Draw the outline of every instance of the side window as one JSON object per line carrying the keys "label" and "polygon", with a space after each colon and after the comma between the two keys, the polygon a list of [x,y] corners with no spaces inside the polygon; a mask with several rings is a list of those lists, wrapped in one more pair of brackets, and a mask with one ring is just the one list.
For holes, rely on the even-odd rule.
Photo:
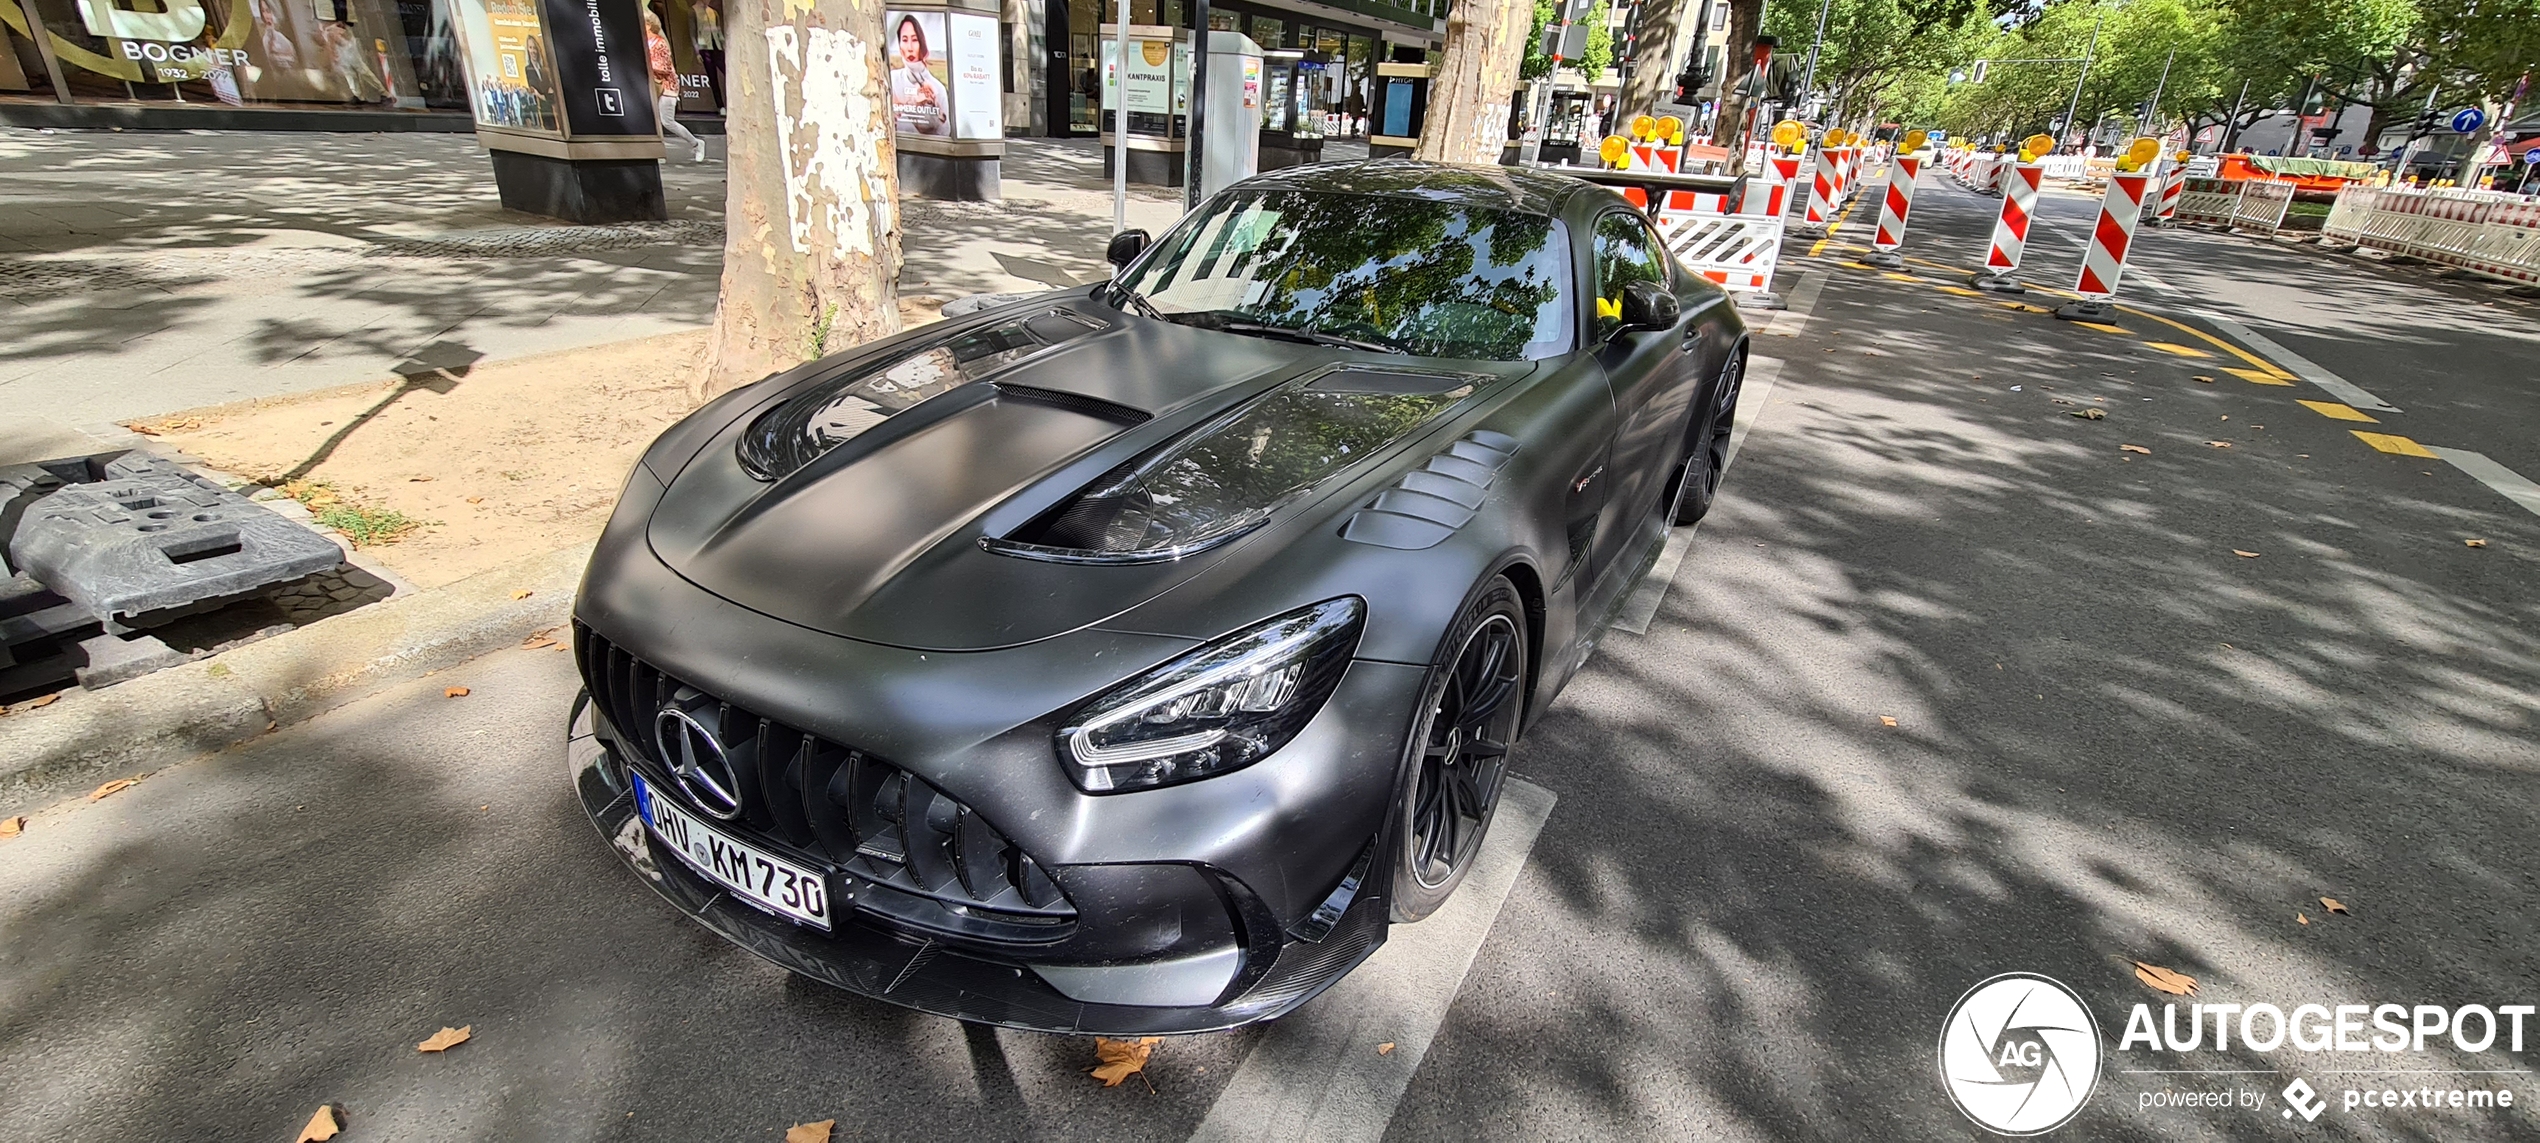
{"label": "side window", "polygon": [[1637,214],[1613,211],[1598,218],[1593,235],[1597,289],[1595,322],[1596,338],[1600,341],[1611,335],[1620,324],[1624,288],[1633,281],[1652,281],[1664,287],[1671,285],[1666,261],[1648,224]]}

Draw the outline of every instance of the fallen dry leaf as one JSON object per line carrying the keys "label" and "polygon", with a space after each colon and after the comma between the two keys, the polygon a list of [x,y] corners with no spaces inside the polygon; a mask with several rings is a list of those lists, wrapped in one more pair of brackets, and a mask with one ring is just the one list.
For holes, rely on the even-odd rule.
{"label": "fallen dry leaf", "polygon": [[428,475],[409,477],[409,482],[430,482],[436,479],[432,476]]}
{"label": "fallen dry leaf", "polygon": [[450,686],[445,689],[445,698],[467,697],[471,692],[470,688],[463,686]]}
{"label": "fallen dry leaf", "polygon": [[335,1137],[341,1128],[333,1105],[321,1105],[312,1115],[294,1143],[322,1143]]}
{"label": "fallen dry leaf", "polygon": [[1396,1048],[1396,1042],[1382,1042],[1376,1046],[1376,1050],[1379,1055],[1387,1055]]}
{"label": "fallen dry leaf", "polygon": [[417,1044],[417,1051],[429,1053],[438,1053],[470,1040],[472,1033],[472,1025],[455,1028],[445,1027]]}
{"label": "fallen dry leaf", "polygon": [[1117,1086],[1131,1075],[1142,1072],[1154,1047],[1162,1042],[1160,1037],[1150,1036],[1131,1040],[1118,1040],[1097,1036],[1095,1044],[1099,1065],[1089,1072],[1107,1087]]}
{"label": "fallen dry leaf", "polygon": [[2197,982],[2193,977],[2165,968],[2134,960],[2135,973],[2140,980],[2157,991],[2173,995],[2194,995],[2197,991]]}
{"label": "fallen dry leaf", "polygon": [[2237,549],[2233,549],[2233,554],[2240,557],[2247,558],[2260,558],[2260,553]]}
{"label": "fallen dry leaf", "polygon": [[513,592],[511,598],[515,600],[527,599],[535,593],[531,590],[525,589]]}
{"label": "fallen dry leaf", "polygon": [[542,649],[557,645],[556,641],[551,638],[541,638],[523,645],[527,649]]}
{"label": "fallen dry leaf", "polygon": [[2106,415],[2105,410],[2093,407],[2074,410],[2069,415],[2077,418],[2093,420],[2104,419]]}
{"label": "fallen dry leaf", "polygon": [[2466,539],[2464,542],[2465,546],[2471,548],[2483,548],[2487,546],[2487,541],[2483,539]]}
{"label": "fallen dry leaf", "polygon": [[2210,384],[2215,383],[2215,378],[2209,375],[2200,375],[2193,375],[2193,380],[2202,383]]}
{"label": "fallen dry leaf", "polygon": [[788,1129],[784,1137],[784,1143],[829,1143],[835,1123],[834,1119],[794,1125]]}
{"label": "fallen dry leaf", "polygon": [[1882,725],[1888,727],[1894,727],[1898,725],[1898,721],[1894,716],[1879,716]]}
{"label": "fallen dry leaf", "polygon": [[136,784],[134,779],[116,779],[103,784],[87,795],[87,800],[94,802],[119,792]]}
{"label": "fallen dry leaf", "polygon": [[2230,448],[2234,446],[2232,442],[2216,440],[2210,440],[2206,442],[2210,447],[2219,448]]}
{"label": "fallen dry leaf", "polygon": [[2307,926],[2311,923],[2304,912],[2297,911],[2297,923]]}
{"label": "fallen dry leaf", "polygon": [[27,709],[34,709],[47,706],[59,700],[61,696],[57,693],[43,695],[27,703]]}
{"label": "fallen dry leaf", "polygon": [[2319,899],[2324,909],[2331,913],[2351,915],[2348,909],[2341,902],[2333,898],[2323,897]]}
{"label": "fallen dry leaf", "polygon": [[2150,455],[2152,451],[2148,448],[2143,446],[2132,444],[2123,444],[2119,447],[2123,451],[2145,455]]}
{"label": "fallen dry leaf", "polygon": [[465,502],[472,505],[476,504],[480,504],[484,501],[485,497],[481,496],[471,496],[465,498]]}
{"label": "fallen dry leaf", "polygon": [[26,819],[22,815],[0,818],[0,838],[9,838],[18,836],[23,833]]}
{"label": "fallen dry leaf", "polygon": [[123,427],[135,433],[145,436],[156,436],[160,433],[157,429],[142,422],[126,422]]}

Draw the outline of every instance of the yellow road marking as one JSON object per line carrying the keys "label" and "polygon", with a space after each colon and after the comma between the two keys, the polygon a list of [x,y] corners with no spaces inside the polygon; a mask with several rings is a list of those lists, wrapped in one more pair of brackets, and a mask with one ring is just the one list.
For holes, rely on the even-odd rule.
{"label": "yellow road marking", "polygon": [[2350,430],[2353,435],[2378,451],[2389,454],[2432,459],[2439,459],[2435,453],[2405,436]]}
{"label": "yellow road marking", "polygon": [[2222,371],[2256,384],[2275,386],[2293,386],[2295,382],[2285,377],[2263,371],[2233,367],[2224,367]]}
{"label": "yellow road marking", "polygon": [[2121,305],[2117,307],[2127,313],[2163,323],[2222,349],[2275,376],[2290,379],[2293,375],[2289,372],[2239,346],[2196,328],[2160,315]]}
{"label": "yellow road marking", "polygon": [[2152,341],[2146,343],[2149,347],[2161,350],[2179,356],[2195,358],[2209,358],[2213,355],[2201,350],[2173,343]]}
{"label": "yellow road marking", "polygon": [[2076,321],[2071,324],[2113,334],[2124,335],[2130,333],[2125,329],[2116,325],[2083,321]]}
{"label": "yellow road marking", "polygon": [[1807,256],[1811,258],[1817,258],[1831,238],[1819,238],[1809,248]]}
{"label": "yellow road marking", "polygon": [[1944,292],[1967,297],[1984,297],[1983,292],[1963,287],[1948,285],[1937,285],[1936,288]]}
{"label": "yellow road marking", "polygon": [[2322,415],[2335,420],[2369,423],[2378,423],[2377,419],[2350,406],[2342,403],[2311,400],[2298,400],[2297,403]]}
{"label": "yellow road marking", "polygon": [[1891,279],[1910,282],[1916,282],[1921,280],[1911,274],[1891,271],[1885,273],[1884,276]]}

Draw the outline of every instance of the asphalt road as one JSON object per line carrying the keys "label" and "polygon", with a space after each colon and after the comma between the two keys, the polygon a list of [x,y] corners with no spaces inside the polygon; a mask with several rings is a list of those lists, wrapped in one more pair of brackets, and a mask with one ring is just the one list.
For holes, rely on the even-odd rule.
{"label": "asphalt road", "polygon": [[[1980,249],[1994,203],[1936,184],[1918,202],[1906,279],[1850,265],[1852,229],[1784,261],[1782,284],[1823,283],[1800,334],[1758,333],[1758,352],[1781,361],[1714,515],[1696,534],[1646,635],[1615,634],[1522,746],[1519,771],[1557,797],[1461,978],[1401,976],[1444,1014],[1396,1105],[1355,1126],[1386,1138],[1950,1139],[1982,1137],[1943,1093],[1933,1049],[1953,1001],[1994,973],[2035,971],[2071,984],[2113,1044],[2133,1004],[2166,1000],[2135,979],[2136,959],[2196,976],[2206,1004],[2533,1004],[2540,832],[2540,519],[2448,462],[2376,451],[2355,428],[2478,452],[2534,476],[2531,306],[2487,291],[2209,235],[2145,234],[2138,257],[2155,278],[2108,333],[1952,290]],[[606,855],[564,790],[559,728],[574,682],[561,652],[511,650],[149,779],[102,802],[49,809],[0,852],[0,1138],[286,1139],[322,1101],[348,1108],[347,1139],[777,1139],[788,1124],[835,1117],[842,1138],[1182,1139],[1205,1124],[1232,1082],[1288,1025],[1168,1041],[1142,1081],[1100,1088],[1088,1042],[968,1028],[798,982],[678,920]],[[2111,1053],[2096,1095],[2058,1139],[2531,1138],[2540,1128],[2528,1056],[2448,1050],[2421,1053]],[[2298,1075],[2324,1092],[2435,1079],[2348,1074],[2376,1068],[2500,1070],[2441,1082],[2512,1087],[2512,1111],[2332,1110],[2310,1124],[2280,1118],[2278,1090]],[[2328,418],[2317,385],[2259,385],[2217,367],[2260,369],[2154,314],[2215,334],[2189,311],[2220,311],[2403,409],[2374,425]],[[2220,1086],[2262,1092],[2263,1109],[2144,1109],[2145,1094]],[[2078,250],[2033,242],[2030,280],[2068,281]],[[476,1039],[440,1057],[412,1046],[441,1025],[471,1025]],[[2089,204],[2050,194],[2044,217],[2078,234]]]}

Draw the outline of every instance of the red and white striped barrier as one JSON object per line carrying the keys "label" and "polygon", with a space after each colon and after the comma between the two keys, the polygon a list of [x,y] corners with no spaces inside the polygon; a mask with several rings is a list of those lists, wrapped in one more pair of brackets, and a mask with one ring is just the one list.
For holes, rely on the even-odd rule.
{"label": "red and white striped barrier", "polygon": [[2115,295],[2142,212],[2145,196],[2156,176],[2147,172],[2110,172],[2098,217],[2074,288],[2081,300],[2059,308],[2055,316],[2071,319],[2098,320],[2112,311],[2106,300]]}
{"label": "red and white striped barrier", "polygon": [[1991,238],[1984,271],[1973,278],[1970,283],[1978,288],[2007,293],[2025,292],[2014,276],[2023,255],[2026,236],[2031,225],[2044,170],[2041,164],[2015,162],[2006,165],[2002,174],[2003,202]]}
{"label": "red and white striped barrier", "polygon": [[1773,180],[1764,212],[1771,217],[1782,218],[1788,212],[1790,188],[1799,181],[1805,154],[1772,155],[1769,165]]}
{"label": "red and white striped barrier", "polygon": [[1831,222],[1835,207],[1837,191],[1838,147],[1817,149],[1813,178],[1810,184],[1802,224],[1803,231],[1813,234],[1823,234]]}
{"label": "red and white striped barrier", "polygon": [[1903,267],[1902,256],[1896,252],[1903,243],[1921,160],[1911,155],[1897,155],[1890,162],[1877,225],[1872,242],[1876,251],[1865,260],[1870,264],[1893,269]]}
{"label": "red and white striped barrier", "polygon": [[[1770,291],[1784,229],[1784,216],[1745,209],[1731,214],[1725,195],[1702,194],[1694,209],[1661,213],[1657,220],[1662,238],[1683,266],[1732,293],[1741,307],[1783,309],[1784,301]],[[1759,208],[1769,201],[1770,194],[1748,194],[1748,201]]]}
{"label": "red and white striped barrier", "polygon": [[2156,216],[2158,222],[2163,225],[2173,225],[2185,185],[2187,168],[2183,161],[2172,159],[2167,164],[2161,181]]}

